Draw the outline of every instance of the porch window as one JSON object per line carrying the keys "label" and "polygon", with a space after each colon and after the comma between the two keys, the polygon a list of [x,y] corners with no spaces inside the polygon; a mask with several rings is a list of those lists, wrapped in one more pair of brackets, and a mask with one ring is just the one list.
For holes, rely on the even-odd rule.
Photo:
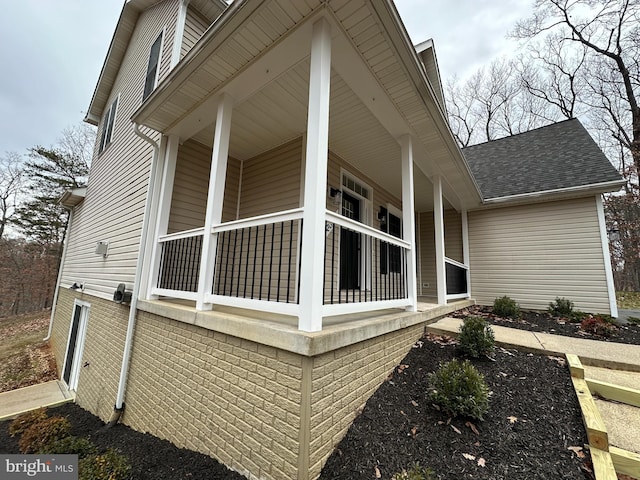
{"label": "porch window", "polygon": [[[402,269],[402,258],[401,247],[384,243],[381,245],[380,258],[381,265],[380,268],[382,274],[395,273],[401,273]],[[402,238],[402,221],[400,217],[389,212],[387,208],[380,207],[379,217],[381,221],[380,230],[398,238]]]}
{"label": "porch window", "polygon": [[154,89],[157,83],[159,67],[160,55],[162,40],[162,32],[152,45],[150,52],[146,76],[142,101],[144,102]]}
{"label": "porch window", "polygon": [[103,118],[103,123],[99,146],[99,154],[111,143],[117,108],[119,96],[113,101]]}

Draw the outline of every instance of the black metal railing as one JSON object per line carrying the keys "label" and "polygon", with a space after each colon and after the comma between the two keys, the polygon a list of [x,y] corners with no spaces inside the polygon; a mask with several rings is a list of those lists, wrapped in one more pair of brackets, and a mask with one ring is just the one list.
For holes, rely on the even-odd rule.
{"label": "black metal railing", "polygon": [[337,304],[393,300],[407,298],[407,250],[402,247],[365,233],[343,226],[329,224],[325,245],[325,263],[324,304]]}
{"label": "black metal railing", "polygon": [[186,237],[163,241],[161,245],[159,274],[158,276],[157,287],[161,289],[168,290],[191,292],[197,292],[198,286],[202,247],[203,235],[199,235]]}
{"label": "black metal railing", "polygon": [[453,263],[449,260],[445,260],[446,286],[446,291],[447,295],[459,295],[468,293],[467,272],[467,267]]}
{"label": "black metal railing", "polygon": [[222,231],[218,233],[214,273],[213,294],[233,297],[290,303],[298,303],[300,256],[301,228],[302,220],[297,219]]}

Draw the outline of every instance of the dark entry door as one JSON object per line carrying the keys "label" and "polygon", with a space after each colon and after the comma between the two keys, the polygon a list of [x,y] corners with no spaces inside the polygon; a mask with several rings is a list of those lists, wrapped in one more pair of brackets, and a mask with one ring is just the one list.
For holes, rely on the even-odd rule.
{"label": "dark entry door", "polygon": [[67,351],[63,374],[63,380],[69,385],[71,377],[72,368],[74,363],[74,355],[75,355],[78,338],[78,332],[80,324],[82,309],[81,305],[76,305],[73,318]]}
{"label": "dark entry door", "polygon": [[[360,261],[361,257],[360,252],[361,234],[341,227],[340,246],[340,289],[360,289]],[[342,215],[353,220],[360,221],[360,200],[343,191],[342,196]]]}

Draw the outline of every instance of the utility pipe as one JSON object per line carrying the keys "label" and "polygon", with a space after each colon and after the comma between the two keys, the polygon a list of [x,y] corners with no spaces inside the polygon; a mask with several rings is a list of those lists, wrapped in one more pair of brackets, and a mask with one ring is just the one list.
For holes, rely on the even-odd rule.
{"label": "utility pipe", "polygon": [[134,334],[135,329],[137,305],[140,289],[140,285],[147,241],[149,220],[152,202],[157,166],[160,145],[147,135],[140,131],[138,123],[134,123],[133,128],[136,135],[153,147],[153,156],[151,165],[141,234],[139,246],[139,254],[136,267],[126,335],[122,362],[116,400],[113,412],[108,424],[110,426],[117,424],[124,410],[124,401]]}

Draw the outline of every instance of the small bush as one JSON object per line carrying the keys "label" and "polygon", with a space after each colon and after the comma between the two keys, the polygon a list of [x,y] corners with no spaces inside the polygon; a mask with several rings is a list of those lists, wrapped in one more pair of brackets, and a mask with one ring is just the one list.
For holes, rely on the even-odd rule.
{"label": "small bush", "polygon": [[549,313],[555,316],[567,317],[571,317],[572,311],[573,313],[574,303],[568,299],[559,297],[556,297],[554,302],[549,303]]}
{"label": "small bush", "polygon": [[37,453],[50,444],[69,436],[71,428],[71,424],[66,418],[58,416],[46,418],[32,424],[23,432],[19,441],[19,448],[22,454]]}
{"label": "small bush", "polygon": [[639,317],[635,317],[631,316],[627,318],[627,322],[633,325],[640,325],[640,319]]}
{"label": "small bush", "polygon": [[39,453],[46,454],[77,454],[80,459],[93,455],[97,455],[98,451],[95,445],[88,440],[80,437],[69,436],[55,441],[43,447]]}
{"label": "small bush", "polygon": [[520,312],[519,306],[516,301],[507,296],[503,296],[494,300],[493,309],[493,313],[501,317],[506,317],[515,318],[519,316]]}
{"label": "small bush", "polygon": [[39,422],[43,421],[47,418],[46,409],[44,408],[38,408],[40,409],[33,410],[20,415],[13,420],[9,426],[9,433],[12,437],[22,433],[26,430],[32,425]]}
{"label": "small bush", "polygon": [[112,449],[107,449],[105,453],[97,455],[91,455],[79,461],[79,480],[123,480],[129,478],[131,467],[125,456]]}
{"label": "small bush", "polygon": [[416,463],[408,470],[403,469],[401,473],[396,473],[391,480],[438,480],[433,470],[429,468],[422,467]]}
{"label": "small bush", "polygon": [[481,420],[488,409],[488,403],[489,389],[482,375],[469,361],[459,362],[455,359],[445,364],[441,364],[437,372],[429,374],[428,378],[430,387],[429,397],[431,401],[440,406],[444,412],[453,416],[461,415]]}
{"label": "small bush", "polygon": [[493,330],[487,323],[484,318],[472,316],[466,318],[460,328],[460,333],[458,337],[460,350],[471,357],[475,358],[492,353],[495,346],[495,339]]}
{"label": "small bush", "polygon": [[569,321],[572,323],[579,323],[587,317],[588,315],[587,313],[577,310],[573,310],[569,315]]}
{"label": "small bush", "polygon": [[580,328],[584,331],[591,334],[599,336],[608,337],[614,333],[616,328],[613,324],[608,322],[600,316],[591,316],[584,319],[581,323]]}

